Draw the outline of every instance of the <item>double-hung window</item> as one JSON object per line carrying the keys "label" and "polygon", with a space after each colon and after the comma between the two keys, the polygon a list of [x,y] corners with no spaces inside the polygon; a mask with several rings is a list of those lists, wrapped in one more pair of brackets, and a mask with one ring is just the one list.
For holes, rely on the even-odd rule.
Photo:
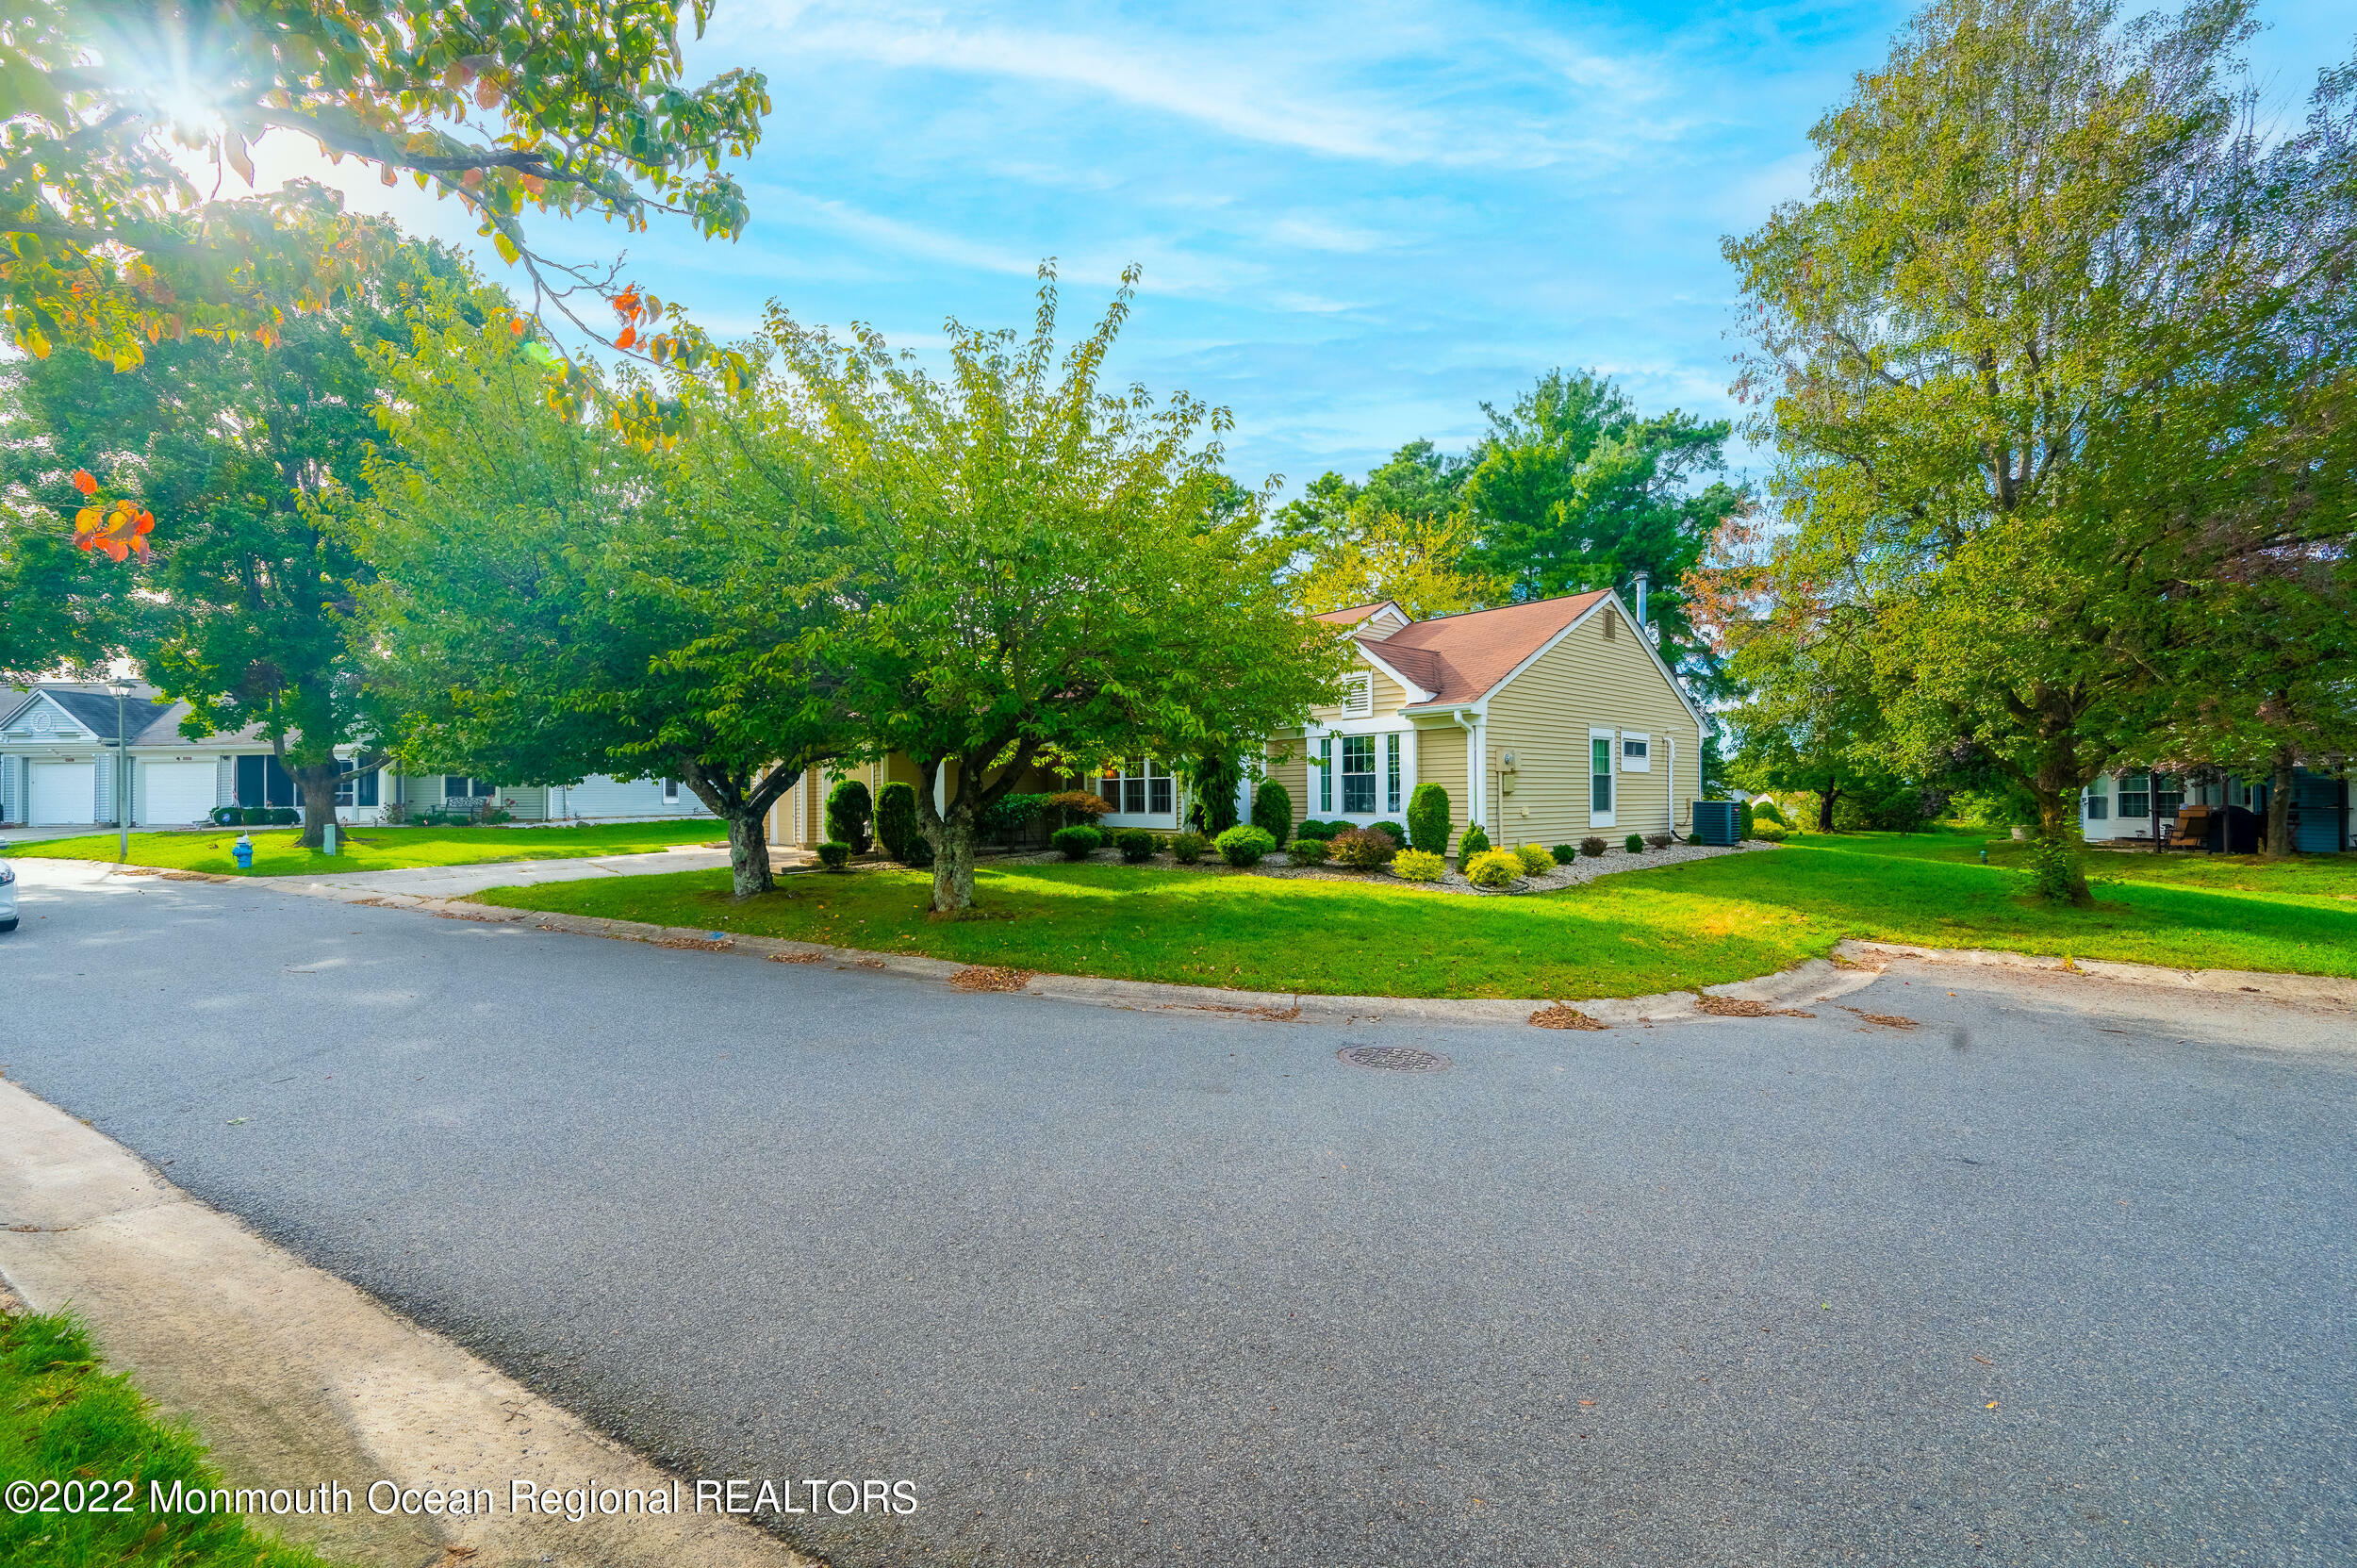
{"label": "double-hung window", "polygon": [[2107,820],[2109,815],[2108,778],[2098,774],[2085,792],[2085,817],[2087,821]]}
{"label": "double-hung window", "polygon": [[661,781],[662,784],[662,798],[665,804],[677,804],[681,798],[681,781],[673,778],[666,778]]}
{"label": "double-hung window", "polygon": [[380,774],[377,768],[355,774],[353,760],[343,759],[338,762],[339,774],[335,803],[340,807],[376,807],[380,802]]}
{"label": "double-hung window", "polygon": [[1613,738],[1608,734],[1591,736],[1591,820],[1601,817],[1608,824],[1614,810],[1614,792]]}
{"label": "double-hung window", "polygon": [[1386,736],[1385,812],[1396,815],[1402,808],[1402,740],[1399,734],[1393,733]]}
{"label": "double-hung window", "polygon": [[2151,810],[2151,775],[2144,773],[2120,775],[2118,798],[2119,820],[2130,821],[2149,817]]}
{"label": "double-hung window", "polygon": [[2172,823],[2184,803],[2184,781],[2182,776],[2167,775],[2156,775],[2154,779],[2157,809],[2162,818]]}
{"label": "double-hung window", "polygon": [[1174,782],[1171,773],[1151,758],[1129,758],[1109,765],[1100,778],[1099,793],[1113,812],[1129,815],[1169,814],[1174,810]]}
{"label": "double-hung window", "polygon": [[1333,744],[1331,736],[1322,736],[1319,741],[1319,751],[1317,764],[1319,810],[1323,814],[1333,810]]}
{"label": "double-hung window", "polygon": [[1372,815],[1376,810],[1376,736],[1360,734],[1343,736],[1343,815]]}

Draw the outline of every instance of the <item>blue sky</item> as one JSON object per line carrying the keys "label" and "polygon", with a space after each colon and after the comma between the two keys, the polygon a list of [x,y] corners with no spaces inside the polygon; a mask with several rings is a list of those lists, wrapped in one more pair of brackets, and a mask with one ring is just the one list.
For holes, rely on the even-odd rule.
{"label": "blue sky", "polygon": [[[771,297],[809,322],[871,322],[898,344],[931,349],[948,314],[980,324],[1027,325],[1035,264],[1058,256],[1071,328],[1095,319],[1125,261],[1144,266],[1140,300],[1113,371],[1163,392],[1178,387],[1234,410],[1228,468],[1247,484],[1282,473],[1290,491],[1330,468],[1355,475],[1416,436],[1460,448],[1482,429],[1481,402],[1507,402],[1549,366],[1594,367],[1619,377],[1642,406],[1726,415],[1732,289],[1718,243],[1807,187],[1807,126],[1887,50],[1910,8],[1897,4],[1532,6],[1358,4],[1313,8],[814,5],[720,0],[713,29],[690,55],[699,74],[741,64],[766,72],[776,105],[757,155],[738,165],[754,218],[738,244],[699,242],[675,224],[635,237],[594,224],[535,230],[552,249],[599,257],[628,248],[632,273],[721,333],[750,328]],[[2349,55],[2357,3],[2279,4],[2251,56],[2262,81],[2285,107],[2304,97],[2318,66]],[[405,190],[388,205],[409,225],[460,237],[467,229]]]}

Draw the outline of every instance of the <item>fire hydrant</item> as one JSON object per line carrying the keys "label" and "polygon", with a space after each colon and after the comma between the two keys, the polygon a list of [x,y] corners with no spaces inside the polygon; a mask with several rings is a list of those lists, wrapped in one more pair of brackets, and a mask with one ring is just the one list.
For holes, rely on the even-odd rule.
{"label": "fire hydrant", "polygon": [[233,855],[240,871],[250,871],[253,864],[254,848],[249,835],[241,834],[233,846]]}

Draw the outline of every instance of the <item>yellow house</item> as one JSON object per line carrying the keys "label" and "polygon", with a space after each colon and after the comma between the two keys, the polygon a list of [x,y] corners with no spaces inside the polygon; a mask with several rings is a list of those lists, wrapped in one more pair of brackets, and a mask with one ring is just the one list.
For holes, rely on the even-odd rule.
{"label": "yellow house", "polygon": [[1319,616],[1353,644],[1354,666],[1339,705],[1315,709],[1302,729],[1272,736],[1266,767],[1292,794],[1296,817],[1366,824],[1404,820],[1409,799],[1419,783],[1439,784],[1451,798],[1454,840],[1469,823],[1479,823],[1498,845],[1572,842],[1594,833],[1611,838],[1688,829],[1698,790],[1706,718],[1683,691],[1643,626],[1609,590],[1413,621],[1388,601]]}

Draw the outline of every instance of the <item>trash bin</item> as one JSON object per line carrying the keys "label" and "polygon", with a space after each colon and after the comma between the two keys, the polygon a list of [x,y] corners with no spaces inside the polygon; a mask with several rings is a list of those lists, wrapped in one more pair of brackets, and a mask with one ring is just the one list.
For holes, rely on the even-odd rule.
{"label": "trash bin", "polygon": [[1738,841],[1739,803],[1731,801],[1692,801],[1693,838],[1696,842],[1708,846],[1732,846]]}

